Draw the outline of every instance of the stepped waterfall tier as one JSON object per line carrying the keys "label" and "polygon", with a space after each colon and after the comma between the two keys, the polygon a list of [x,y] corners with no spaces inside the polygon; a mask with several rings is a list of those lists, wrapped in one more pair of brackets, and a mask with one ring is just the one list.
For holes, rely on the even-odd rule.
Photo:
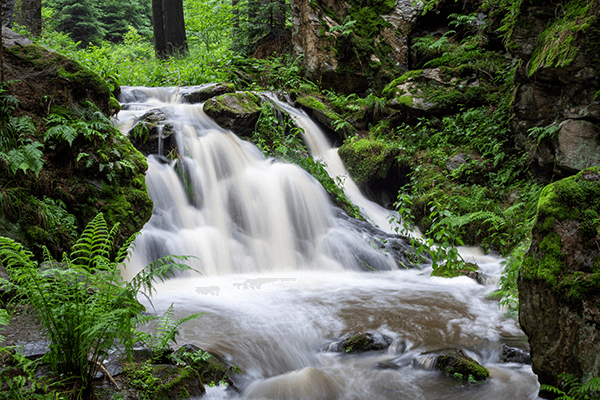
{"label": "stepped waterfall tier", "polygon": [[[153,215],[137,239],[128,267],[123,272],[126,279],[159,256],[172,254],[193,256],[189,264],[200,273],[177,277],[161,285],[148,310],[161,313],[174,303],[177,317],[206,311],[201,319],[189,321],[180,328],[179,344],[190,343],[218,354],[241,371],[236,380],[237,392],[220,387],[208,388],[208,399],[537,399],[538,383],[529,365],[501,358],[503,347],[526,348],[526,339],[514,320],[504,315],[494,300],[486,299],[496,286],[481,285],[466,277],[449,279],[429,277],[431,266],[407,269],[410,248],[405,239],[392,234],[393,227],[384,225],[386,217],[367,217],[382,228],[352,219],[333,206],[324,188],[305,171],[294,165],[264,157],[256,146],[221,128],[204,114],[202,104],[181,104],[178,88],[140,88],[124,87],[120,100],[123,106],[117,121],[122,131],[129,133],[144,114],[160,114],[158,154],[148,154],[147,187],[154,204]],[[464,383],[432,368],[434,356],[449,350],[461,350],[491,371],[485,383]],[[336,339],[353,332],[366,332],[385,345],[362,353],[333,351]],[[477,263],[487,277],[498,277],[501,271],[500,260],[474,249],[461,249],[464,258]],[[310,135],[320,135],[298,111],[287,110]],[[166,130],[175,140],[166,147]],[[358,204],[368,216],[369,203]],[[326,158],[311,147],[312,156]]]}

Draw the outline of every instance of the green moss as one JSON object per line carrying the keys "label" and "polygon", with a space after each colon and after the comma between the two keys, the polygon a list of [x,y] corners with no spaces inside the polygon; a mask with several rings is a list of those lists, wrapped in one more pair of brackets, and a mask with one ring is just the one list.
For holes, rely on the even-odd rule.
{"label": "green moss", "polygon": [[432,271],[430,276],[434,276],[448,278],[452,278],[460,276],[467,276],[471,273],[480,271],[477,265],[472,263],[465,263],[463,267],[459,269],[454,268],[453,264],[448,262],[438,267]]}
{"label": "green moss", "polygon": [[300,105],[307,108],[315,110],[320,112],[332,120],[337,120],[341,117],[336,113],[327,105],[318,99],[312,96],[303,96],[296,99],[296,102]]}
{"label": "green moss", "polygon": [[400,77],[395,79],[389,84],[385,87],[382,93],[389,97],[394,96],[396,89],[396,87],[404,83],[409,80],[420,76],[423,74],[423,70],[421,69],[419,70],[412,70],[407,72]]}
{"label": "green moss", "polygon": [[393,155],[393,151],[389,144],[380,141],[369,139],[362,139],[355,141],[346,143],[337,150],[346,165],[350,174],[357,183],[363,184],[371,179],[378,178],[385,178],[394,159]]}
{"label": "green moss", "polygon": [[484,381],[489,375],[489,371],[478,363],[477,361],[467,356],[460,350],[459,351],[443,355],[438,356],[436,362],[438,369],[455,378],[467,381]]}

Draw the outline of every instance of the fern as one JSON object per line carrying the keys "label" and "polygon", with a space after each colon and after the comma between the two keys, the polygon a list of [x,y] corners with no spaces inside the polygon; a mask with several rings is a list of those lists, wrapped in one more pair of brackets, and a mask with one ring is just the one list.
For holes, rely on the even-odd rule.
{"label": "fern", "polygon": [[47,130],[44,137],[44,141],[48,141],[50,139],[56,139],[60,140],[65,141],[71,146],[74,141],[77,137],[78,133],[76,129],[68,125],[57,125]]}
{"label": "fern", "polygon": [[562,380],[561,387],[565,390],[562,390],[554,386],[545,384],[540,385],[540,390],[547,391],[562,396],[557,398],[557,400],[600,400],[600,377],[595,377],[585,384],[581,384],[580,379],[571,374],[567,373],[565,374],[559,374],[558,377]]}
{"label": "fern", "polygon": [[152,267],[144,269],[132,282],[124,282],[120,275],[120,269],[135,238],[131,237],[117,253],[116,258],[111,258],[112,241],[117,231],[118,225],[109,230],[103,215],[99,214],[88,225],[74,247],[71,255],[64,254],[61,263],[56,262],[44,248],[44,268],[40,270],[33,254],[11,239],[0,237],[0,260],[22,297],[33,306],[51,343],[50,351],[44,358],[57,373],[65,374],[67,379],[75,378],[81,382],[82,391],[90,398],[92,390],[92,378],[105,355],[118,344],[124,347],[126,354],[131,355],[134,342],[136,324],[144,320],[141,314],[144,308],[136,299],[140,289],[144,288],[151,292],[153,282],[166,279],[174,271],[191,269],[177,261],[187,258],[173,256],[157,260]]}
{"label": "fern", "polygon": [[6,153],[0,152],[0,157],[8,162],[11,171],[15,174],[20,170],[21,170],[25,173],[30,170],[37,176],[43,167],[44,162],[42,149],[44,145],[36,141],[31,143],[25,144],[18,148],[12,149]]}

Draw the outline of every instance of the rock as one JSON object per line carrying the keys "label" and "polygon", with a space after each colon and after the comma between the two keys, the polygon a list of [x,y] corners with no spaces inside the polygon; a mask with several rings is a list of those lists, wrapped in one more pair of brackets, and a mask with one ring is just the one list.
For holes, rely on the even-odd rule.
{"label": "rock", "polygon": [[458,350],[458,351],[443,355],[439,355],[436,359],[436,368],[447,374],[460,380],[471,381],[484,381],[489,375],[489,371],[482,366],[475,360],[470,357],[466,356],[462,350]]}
{"label": "rock", "polygon": [[558,129],[558,143],[556,151],[556,160],[557,166],[569,171],[579,171],[593,166],[600,165],[600,128],[598,125],[585,120],[581,120],[567,119],[561,123]]}
{"label": "rock", "polygon": [[409,0],[402,0],[394,2],[376,2],[366,7],[359,1],[342,2],[334,0],[315,2],[307,0],[292,0],[291,7],[293,29],[292,38],[294,53],[298,56],[303,56],[302,61],[308,78],[316,82],[320,82],[323,87],[346,93],[360,93],[371,87],[381,90],[385,84],[391,80],[394,75],[407,71],[409,59],[408,37],[416,23],[422,7],[422,3]]}
{"label": "rock", "polygon": [[294,371],[281,375],[262,380],[256,380],[244,391],[244,398],[253,399],[273,399],[282,400],[286,399],[303,400],[334,400],[342,398],[342,392],[343,382],[341,378],[330,375],[320,369],[312,367],[308,367],[298,371]]}
{"label": "rock", "polygon": [[451,172],[459,168],[467,163],[466,157],[467,155],[463,153],[459,153],[449,158],[446,162],[446,167],[449,172]]}
{"label": "rock", "polygon": [[260,97],[253,93],[249,92],[234,93],[226,94],[214,97],[205,102],[204,107],[205,113],[212,118],[223,128],[231,130],[238,135],[244,137],[250,137],[254,129],[261,113],[261,101]]}
{"label": "rock", "polygon": [[295,106],[303,109],[310,116],[317,120],[320,125],[324,128],[324,132],[330,141],[335,145],[343,142],[344,140],[350,133],[349,129],[343,128],[336,130],[335,122],[342,118],[328,105],[316,97],[310,96],[300,96],[295,101]]}
{"label": "rock", "polygon": [[531,357],[529,352],[524,350],[508,346],[504,344],[502,346],[502,351],[500,359],[500,362],[507,363],[512,363],[531,364]]}
{"label": "rock", "polygon": [[34,43],[27,38],[16,33],[12,30],[6,27],[7,26],[2,26],[2,39],[4,48],[9,48],[17,46],[24,46],[31,45]]}
{"label": "rock", "polygon": [[166,110],[158,109],[152,109],[138,118],[133,127],[128,133],[128,137],[136,149],[140,151],[146,157],[152,154],[167,156],[178,147],[174,135],[175,131],[173,125],[166,122],[170,119]]}
{"label": "rock", "polygon": [[409,71],[386,86],[383,92],[390,99],[387,104],[391,108],[401,110],[407,113],[411,116],[452,114],[463,108],[477,106],[487,103],[486,99],[489,91],[479,79],[460,79],[446,73],[442,74],[439,68],[416,70]]}
{"label": "rock", "polygon": [[521,327],[527,336],[531,351],[533,373],[537,374],[540,383],[560,387],[558,374],[569,373],[585,382],[600,374],[600,268],[598,244],[600,240],[600,166],[580,171],[577,175],[556,182],[544,188],[541,194],[535,223],[532,230],[532,242],[521,267],[518,282],[520,308],[519,319]]}
{"label": "rock", "polygon": [[220,83],[218,84],[212,84],[206,85],[199,87],[185,87],[181,88],[181,97],[183,102],[190,103],[199,103],[204,102],[210,98],[230,93],[235,93],[235,88],[234,84],[228,83]]}
{"label": "rock", "polygon": [[434,276],[447,278],[451,278],[461,276],[466,276],[476,281],[480,284],[484,284],[485,280],[485,276],[476,264],[467,262],[461,267],[463,268],[455,269],[452,263],[447,262],[432,271],[430,276]]}
{"label": "rock", "polygon": [[212,382],[226,382],[230,387],[235,388],[235,374],[232,368],[221,357],[214,353],[210,352],[206,352],[197,346],[190,344],[185,344],[172,355],[172,359],[177,362],[181,360],[194,368],[198,371],[201,382],[206,385]]}
{"label": "rock", "polygon": [[383,335],[377,332],[368,332],[364,333],[350,332],[352,333],[347,333],[338,339],[331,340],[323,344],[320,349],[321,351],[332,352],[355,353],[360,353],[368,351],[382,350],[390,346],[392,339],[386,335]]}
{"label": "rock", "polygon": [[408,170],[396,160],[401,151],[381,141],[369,139],[361,139],[354,141],[347,141],[338,149],[338,153],[353,179],[362,191],[375,201],[381,204],[386,205],[395,201],[397,194],[401,187],[408,182]]}
{"label": "rock", "polygon": [[28,342],[22,343],[17,346],[17,351],[30,360],[36,360],[43,357],[47,353],[49,352],[50,340],[39,340],[38,341]]}
{"label": "rock", "polygon": [[[569,40],[570,36],[579,34],[572,30],[553,31],[561,26],[568,27],[570,23],[555,19],[555,2],[535,2],[523,4],[512,37],[514,44],[511,48],[522,61],[515,74],[515,81],[518,85],[515,91],[513,106],[514,116],[510,122],[517,148],[528,150],[534,165],[550,176],[554,174],[568,176],[586,167],[593,166],[588,162],[596,162],[597,157],[591,155],[592,151],[597,151],[597,130],[590,126],[600,124],[600,99],[596,98],[596,94],[600,88],[600,83],[595,51],[590,51],[596,46],[592,39],[598,32],[597,26],[592,24],[589,29],[597,33],[588,32],[574,39],[569,43],[560,43],[562,39]],[[538,140],[543,131],[534,132],[532,128],[561,126],[560,140]],[[552,59],[549,52],[556,48],[562,48],[564,54],[569,54],[569,59],[559,63],[560,56]],[[578,143],[591,144],[591,150],[584,155]],[[537,38],[547,37],[553,43],[547,43]],[[574,132],[580,132],[584,135],[577,138],[573,136]],[[575,16],[582,19],[586,16]],[[561,40],[553,40],[559,36]]]}

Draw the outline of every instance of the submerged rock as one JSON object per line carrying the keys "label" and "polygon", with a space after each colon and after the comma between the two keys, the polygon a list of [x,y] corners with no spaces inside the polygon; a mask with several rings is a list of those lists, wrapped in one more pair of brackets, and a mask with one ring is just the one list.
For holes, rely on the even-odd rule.
{"label": "submerged rock", "polygon": [[600,189],[600,167],[594,167],[547,186],[540,195],[536,220],[532,230],[532,242],[521,267],[518,281],[519,299],[519,321],[530,342],[533,372],[537,374],[540,383],[559,387],[559,374],[569,373],[585,382],[600,374],[600,279]]}
{"label": "submerged rock", "polygon": [[320,349],[321,351],[332,352],[355,353],[360,353],[370,351],[387,349],[392,342],[392,338],[386,335],[381,334],[377,332],[367,332],[363,333],[351,332],[352,333],[347,333],[338,339],[331,340],[323,344]]}
{"label": "submerged rock", "polygon": [[451,262],[447,262],[432,271],[430,276],[434,276],[448,278],[452,278],[460,276],[466,276],[476,281],[480,284],[483,284],[485,280],[485,276],[484,275],[476,264],[466,262],[463,266],[459,268],[455,268],[455,264]]}
{"label": "submerged rock", "polygon": [[339,377],[331,376],[320,369],[312,367],[308,367],[298,371],[293,371],[283,375],[273,377],[266,379],[253,382],[244,393],[244,398],[253,399],[296,400],[336,400],[342,397],[343,380]]}
{"label": "submerged rock", "polygon": [[462,350],[458,350],[458,351],[443,355],[439,355],[436,359],[436,368],[458,379],[468,381],[484,381],[489,375],[489,371],[482,366],[475,360],[465,355]]}
{"label": "submerged rock", "polygon": [[213,84],[205,85],[201,87],[185,87],[181,88],[181,97],[183,102],[188,103],[199,103],[204,102],[209,99],[218,96],[229,93],[235,93],[235,88],[234,84],[230,83],[221,83],[217,84]]}
{"label": "submerged rock", "polygon": [[174,135],[175,131],[173,125],[166,122],[170,119],[165,110],[157,109],[152,109],[138,118],[133,127],[128,133],[128,137],[136,149],[140,151],[145,156],[155,154],[157,155],[166,156],[177,148],[176,141]]}

